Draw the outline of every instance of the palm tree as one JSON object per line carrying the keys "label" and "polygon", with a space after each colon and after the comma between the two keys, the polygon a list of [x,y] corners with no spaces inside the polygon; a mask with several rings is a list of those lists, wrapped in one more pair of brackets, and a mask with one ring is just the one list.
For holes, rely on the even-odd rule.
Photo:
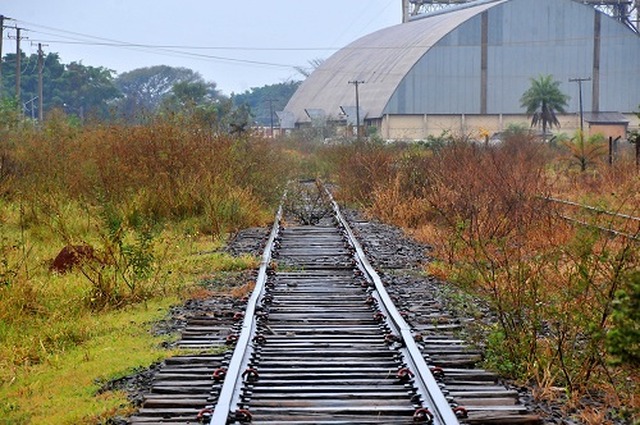
{"label": "palm tree", "polygon": [[560,82],[554,81],[552,75],[540,75],[537,79],[531,78],[531,86],[522,96],[520,100],[522,108],[526,108],[526,114],[532,116],[532,121],[531,126],[534,127],[541,123],[543,131],[543,136],[546,141],[547,127],[560,126],[556,116],[556,112],[564,113],[570,97],[561,92],[559,88]]}

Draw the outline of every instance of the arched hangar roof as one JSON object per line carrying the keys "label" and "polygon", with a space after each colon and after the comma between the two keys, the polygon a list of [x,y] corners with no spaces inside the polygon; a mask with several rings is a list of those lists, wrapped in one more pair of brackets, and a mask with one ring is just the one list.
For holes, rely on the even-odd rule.
{"label": "arched hangar roof", "polygon": [[388,101],[404,77],[422,56],[440,39],[464,22],[496,4],[507,0],[493,0],[452,12],[438,14],[415,21],[386,28],[360,38],[331,56],[305,80],[290,101],[285,109],[294,113],[298,122],[309,121],[304,109],[322,109],[330,116],[337,116],[340,106],[355,104],[353,87],[349,86],[349,81],[365,81],[360,91],[360,104],[369,116],[380,117]]}
{"label": "arched hangar roof", "polygon": [[361,38],[332,55],[305,80],[284,109],[298,123],[311,121],[306,111],[312,111],[316,117],[321,109],[328,117],[338,117],[343,106],[353,108],[355,104],[354,88],[349,81],[365,81],[359,87],[361,114],[367,118],[379,118],[386,114],[445,114],[522,113],[518,98],[530,85],[530,78],[549,73],[561,82],[561,89],[572,97],[568,110],[577,110],[578,88],[567,80],[573,77],[593,77],[592,88],[584,93],[587,110],[616,110],[622,112],[634,112],[640,102],[640,80],[632,77],[640,72],[640,37],[622,24],[589,6],[573,0],[480,0],[426,16],[417,20],[383,29]]}

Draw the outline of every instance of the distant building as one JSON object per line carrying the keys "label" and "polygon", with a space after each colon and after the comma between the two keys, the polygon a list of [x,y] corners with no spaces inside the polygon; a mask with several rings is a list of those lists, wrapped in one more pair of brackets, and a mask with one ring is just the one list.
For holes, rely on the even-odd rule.
{"label": "distant building", "polygon": [[618,139],[625,139],[628,132],[629,120],[623,114],[612,112],[589,112],[584,114],[585,129],[585,133],[592,134],[599,134],[607,138]]}
{"label": "distant building", "polygon": [[569,78],[592,78],[582,84],[584,112],[614,111],[618,120],[628,119],[630,130],[638,127],[637,113],[640,103],[640,36],[628,27],[594,8],[572,0],[480,0],[432,13],[420,19],[381,30],[357,40],[331,56],[304,82],[286,106],[285,113],[296,126],[311,126],[320,114],[329,121],[354,122],[355,100],[354,88],[348,81],[364,81],[359,86],[360,117],[363,125],[376,127],[383,138],[393,140],[414,140],[448,131],[455,134],[472,134],[480,129],[488,133],[501,132],[509,123],[530,124],[520,105],[520,97],[530,86],[530,79],[548,73],[561,82],[560,89],[571,98],[566,115],[560,116],[562,131],[570,133],[579,127],[579,99],[578,84],[569,82]]}

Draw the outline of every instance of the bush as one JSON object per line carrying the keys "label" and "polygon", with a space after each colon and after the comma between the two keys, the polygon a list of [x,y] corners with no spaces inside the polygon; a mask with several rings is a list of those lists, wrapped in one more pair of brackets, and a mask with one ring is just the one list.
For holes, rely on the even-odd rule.
{"label": "bush", "polygon": [[[229,234],[245,227],[263,225],[271,219],[290,171],[278,147],[265,139],[218,134],[186,117],[155,118],[144,125],[127,126],[97,123],[81,125],[58,111],[51,114],[41,129],[21,123],[1,128],[0,157],[11,158],[11,172],[3,175],[0,168],[0,340],[9,364],[16,365],[40,361],[68,346],[92,337],[71,324],[76,317],[106,312],[158,297],[185,294],[189,287],[183,277],[206,273],[197,266],[204,262],[209,274],[219,259],[201,255],[191,258],[194,240],[198,240],[199,251],[211,251]],[[88,246],[93,254],[65,274],[54,274],[49,269],[52,259],[65,246]],[[19,334],[30,335],[20,341]]]}
{"label": "bush", "polygon": [[613,306],[612,321],[612,328],[607,335],[607,345],[609,352],[613,357],[615,363],[625,363],[636,368],[640,365],[640,273],[637,272],[630,275],[626,287],[616,292]]}
{"label": "bush", "polygon": [[[613,219],[603,224],[603,215],[572,211],[586,226],[574,226],[562,217],[569,213],[544,199],[551,194],[575,200],[588,195],[586,203],[597,204],[608,210],[637,215],[639,181],[631,170],[632,162],[622,160],[613,167],[585,156],[591,173],[572,173],[558,150],[533,140],[525,133],[513,132],[503,143],[493,146],[478,145],[458,140],[436,145],[355,146],[336,148],[337,179],[343,187],[340,192],[342,198],[365,206],[370,214],[431,237],[427,242],[435,248],[434,253],[441,261],[436,271],[485,300],[496,313],[497,327],[491,330],[487,356],[488,365],[523,381],[533,381],[546,388],[563,386],[574,399],[604,388],[608,389],[608,402],[634,405],[633,392],[618,392],[618,387],[637,388],[638,381],[627,370],[637,365],[637,314],[637,288],[628,282],[630,273],[640,267],[636,242],[626,238],[612,238],[596,228],[611,224],[622,225]],[[606,360],[609,351],[624,367],[614,370]],[[627,224],[620,231],[637,236],[637,224]]]}

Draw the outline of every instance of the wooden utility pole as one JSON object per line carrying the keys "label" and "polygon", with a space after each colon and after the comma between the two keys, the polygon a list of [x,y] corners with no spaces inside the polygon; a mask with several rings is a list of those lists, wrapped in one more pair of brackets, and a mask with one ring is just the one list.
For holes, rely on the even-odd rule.
{"label": "wooden utility pole", "polygon": [[354,80],[347,83],[352,84],[355,86],[356,108],[357,141],[360,142],[361,138],[360,122],[360,118],[359,95],[359,85],[365,83],[364,81]]}
{"label": "wooden utility pole", "polygon": [[21,50],[20,46],[21,36],[21,28],[17,27],[15,28],[16,32],[16,99],[18,106],[19,113],[22,112],[21,93]]}
{"label": "wooden utility pole", "polygon": [[0,15],[0,97],[2,97],[4,89],[4,87],[2,77],[2,69],[3,49],[3,35],[4,37],[5,20],[10,20],[12,19],[3,15]]}
{"label": "wooden utility pole", "polygon": [[4,23],[5,17],[4,15],[0,15],[0,96],[1,98],[3,89],[2,78],[2,64],[3,52],[2,54],[3,41]]}
{"label": "wooden utility pole", "polygon": [[587,78],[571,78],[570,77],[569,82],[577,82],[579,87],[579,98],[580,120],[580,128],[582,136],[583,138],[584,134],[584,124],[583,105],[582,86],[582,82],[592,81],[590,77]]}
{"label": "wooden utility pole", "polygon": [[38,117],[39,123],[42,123],[44,114],[43,113],[43,55],[42,44],[38,42]]}
{"label": "wooden utility pole", "polygon": [[274,139],[274,128],[273,109],[273,99],[267,99],[268,103],[269,101],[270,120],[270,124],[271,138]]}

